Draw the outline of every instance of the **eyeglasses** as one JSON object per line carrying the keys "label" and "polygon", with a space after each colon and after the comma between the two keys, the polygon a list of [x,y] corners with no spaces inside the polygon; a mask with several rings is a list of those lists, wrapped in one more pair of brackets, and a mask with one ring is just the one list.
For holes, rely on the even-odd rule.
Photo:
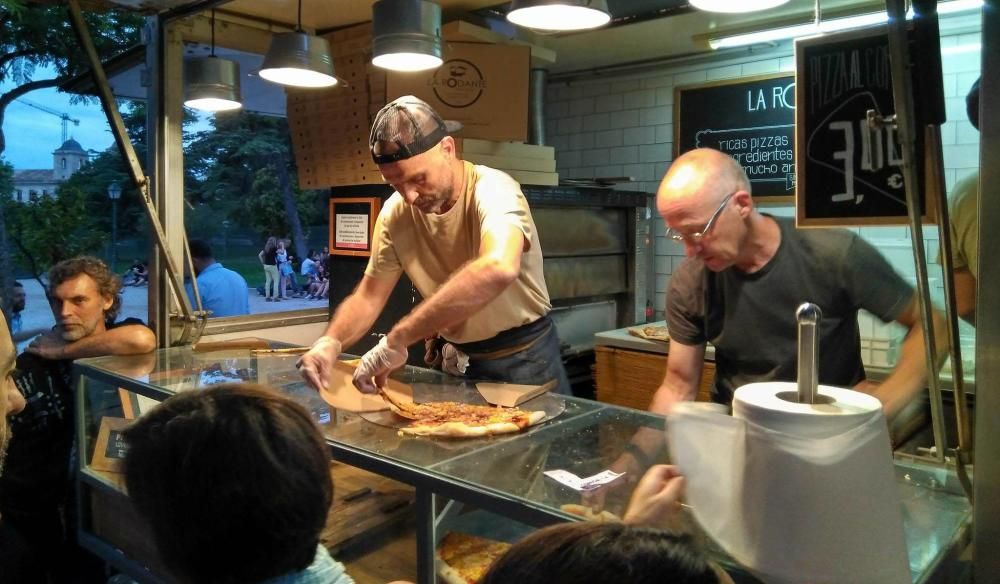
{"label": "eyeglasses", "polygon": [[675,241],[686,241],[697,244],[707,235],[716,220],[729,201],[736,193],[732,193],[723,199],[718,207],[711,216],[703,229],[699,232],[688,234],[684,234],[670,227],[666,232],[666,236]]}

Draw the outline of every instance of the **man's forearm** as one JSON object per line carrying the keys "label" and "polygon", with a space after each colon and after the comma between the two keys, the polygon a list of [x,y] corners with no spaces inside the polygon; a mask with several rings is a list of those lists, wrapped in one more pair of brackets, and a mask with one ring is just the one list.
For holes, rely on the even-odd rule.
{"label": "man's forearm", "polygon": [[398,345],[407,346],[435,333],[449,328],[465,321],[478,312],[502,293],[517,278],[517,273],[505,266],[502,262],[487,257],[474,260],[465,266],[451,278],[429,298],[416,307],[410,314],[398,322],[389,334],[390,343]]}
{"label": "man's forearm", "polygon": [[337,308],[325,334],[338,340],[346,348],[358,341],[372,326],[380,313],[381,307],[356,293],[352,293],[349,297],[342,302]]}
{"label": "man's forearm", "polygon": [[152,352],[156,347],[156,341],[154,333],[144,325],[126,325],[90,335],[65,345],[63,349],[62,359],[73,359],[113,355],[132,355]]}
{"label": "man's forearm", "polygon": [[[923,327],[918,323],[908,333],[902,345],[900,357],[894,370],[875,391],[874,395],[882,402],[886,416],[892,418],[925,387],[929,368],[927,362]],[[939,364],[947,353],[948,349],[944,320],[938,312],[934,312],[934,323],[937,359]]]}

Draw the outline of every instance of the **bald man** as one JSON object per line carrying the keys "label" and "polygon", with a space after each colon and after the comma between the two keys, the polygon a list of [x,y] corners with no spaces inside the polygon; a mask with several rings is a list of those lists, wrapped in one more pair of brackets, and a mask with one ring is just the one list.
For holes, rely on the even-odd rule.
{"label": "bald man", "polygon": [[[699,386],[706,343],[711,342],[716,350],[716,378],[712,397],[719,402],[730,403],[735,388],[754,381],[795,381],[797,360],[796,308],[803,302],[816,303],[823,313],[819,342],[818,378],[822,384],[871,390],[881,401],[890,419],[924,387],[927,371],[917,299],[912,287],[899,276],[875,248],[851,231],[840,229],[797,230],[792,219],[778,218],[758,212],[751,197],[750,184],[740,165],[728,155],[712,149],[696,149],[675,160],[657,192],[657,206],[672,239],[683,242],[687,258],[671,277],[667,297],[667,317],[671,340],[666,375],[653,400],[651,410],[666,414],[678,400],[693,399]],[[909,330],[896,368],[877,389],[867,384],[861,358],[857,315],[862,307],[886,322],[896,321]]]}

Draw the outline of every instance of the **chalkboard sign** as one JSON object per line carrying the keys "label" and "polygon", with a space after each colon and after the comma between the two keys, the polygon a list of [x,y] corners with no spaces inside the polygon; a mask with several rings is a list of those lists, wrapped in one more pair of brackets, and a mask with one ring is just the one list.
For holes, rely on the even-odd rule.
{"label": "chalkboard sign", "polygon": [[[877,27],[799,40],[795,44],[797,76],[796,146],[799,183],[796,202],[798,226],[891,225],[909,223],[902,167],[902,157],[895,128],[887,125],[870,129],[867,120],[867,110],[874,110],[879,116],[890,116],[895,111],[890,68],[887,27]],[[921,212],[926,223],[933,220],[928,211],[933,206],[921,199]],[[915,160],[922,159],[922,132],[917,132]],[[922,197],[925,191],[921,184],[916,188]]]}
{"label": "chalkboard sign", "polygon": [[794,143],[795,78],[791,73],[730,80],[676,88],[675,93],[674,124],[674,158],[694,148],[710,147],[727,153],[741,163],[749,178],[754,199],[763,202],[790,202],[796,186]]}

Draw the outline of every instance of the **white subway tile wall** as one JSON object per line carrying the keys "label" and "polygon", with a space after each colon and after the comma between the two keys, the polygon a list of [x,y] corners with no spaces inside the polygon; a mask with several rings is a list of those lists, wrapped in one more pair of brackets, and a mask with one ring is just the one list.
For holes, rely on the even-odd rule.
{"label": "white subway tile wall", "polygon": [[[673,157],[674,87],[713,81],[794,70],[794,58],[790,50],[786,54],[764,59],[752,55],[739,59],[721,59],[711,64],[679,65],[648,73],[567,83],[550,83],[546,93],[547,139],[557,150],[557,170],[563,178],[589,178],[605,176],[631,176],[635,182],[615,187],[621,189],[654,192]],[[979,134],[968,122],[964,97],[980,70],[979,51],[962,51],[943,55],[944,88],[948,121],[942,127],[946,185],[950,191],[955,182],[977,169]],[[905,227],[868,227],[855,230],[878,247],[899,272],[912,281],[915,271],[909,229]],[[656,318],[663,318],[665,292],[670,275],[684,258],[683,246],[666,238],[662,221],[656,221],[655,300]],[[898,326],[887,326],[867,313],[859,317],[863,338],[878,342],[865,344],[867,356],[881,363],[887,357],[886,344],[898,341]],[[933,296],[939,300],[943,297],[940,270],[936,264],[939,238],[936,225],[923,228]],[[953,48],[981,43],[979,32],[942,37],[942,46]],[[792,205],[766,206],[763,211],[780,216],[795,216]]]}

